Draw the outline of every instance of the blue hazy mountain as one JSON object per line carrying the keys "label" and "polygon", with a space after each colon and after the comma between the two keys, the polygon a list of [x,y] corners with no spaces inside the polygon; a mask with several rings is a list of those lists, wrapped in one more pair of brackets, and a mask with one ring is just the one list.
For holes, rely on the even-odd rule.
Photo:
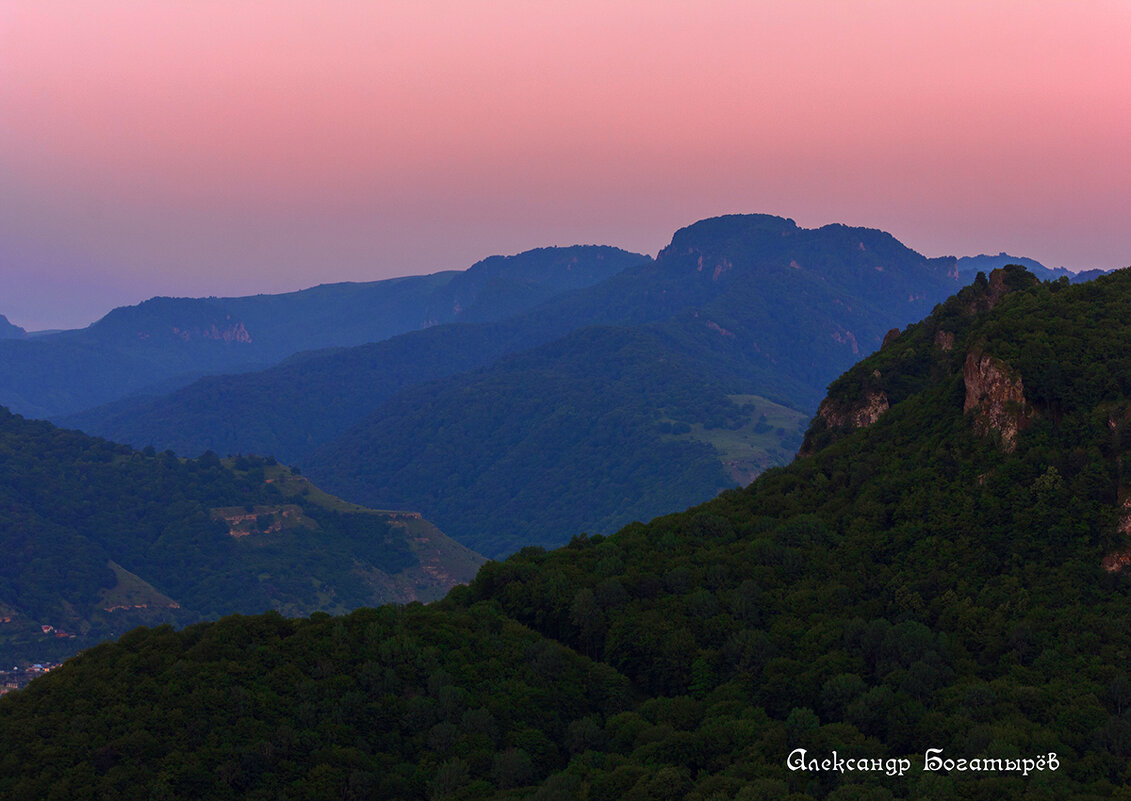
{"label": "blue hazy mountain", "polygon": [[957,287],[954,258],[927,259],[881,231],[836,225],[811,230],[769,215],[737,215],[705,220],[680,230],[655,260],[638,263],[591,287],[563,294],[524,314],[494,323],[440,326],[355,348],[302,354],[266,371],[203,379],[168,396],[128,400],[67,418],[66,424],[139,446],[150,444],[188,455],[203,452],[268,454],[303,466],[342,495],[441,516],[453,535],[496,555],[528,541],[555,543],[578,529],[610,530],[628,520],[672,511],[789,460],[800,441],[800,428],[832,379],[857,359],[879,347],[887,330],[919,319]]}
{"label": "blue hazy mountain", "polygon": [[1078,272],[1072,272],[1063,267],[1049,268],[1037,261],[1026,257],[1013,256],[1002,252],[995,256],[986,254],[962,257],[957,260],[957,269],[964,282],[969,282],[979,272],[989,275],[993,270],[1002,268],[1008,265],[1019,265],[1024,267],[1041,281],[1053,281],[1063,277],[1069,279],[1071,283],[1082,283],[1093,279],[1110,271],[1097,269]]}
{"label": "blue hazy mountain", "polygon": [[457,320],[482,321],[504,318],[536,305],[557,294],[596,283],[647,257],[608,247],[582,246],[567,248],[544,248],[509,257],[491,257],[465,270],[363,283],[328,284],[292,293],[231,298],[154,298],[134,306],[117,308],[85,329],[46,334],[26,339],[0,341],[0,402],[21,413],[41,417],[57,417],[158,387],[167,391],[204,375],[262,369],[300,351],[378,341],[397,334]]}
{"label": "blue hazy mountain", "polygon": [[22,328],[11,323],[4,315],[0,314],[0,339],[20,339],[26,336],[26,331]]}

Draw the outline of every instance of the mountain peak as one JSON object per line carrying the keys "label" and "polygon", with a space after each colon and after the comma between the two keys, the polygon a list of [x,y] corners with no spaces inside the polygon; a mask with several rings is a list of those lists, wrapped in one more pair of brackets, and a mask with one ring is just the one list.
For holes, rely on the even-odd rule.
{"label": "mountain peak", "polygon": [[799,229],[794,220],[767,214],[731,214],[701,220],[677,230],[673,236],[671,244],[660,253],[671,250],[677,251],[689,244],[694,244],[704,241],[724,241],[747,238],[771,234],[784,236]]}
{"label": "mountain peak", "polygon": [[26,337],[26,332],[22,327],[12,324],[4,315],[0,314],[0,339],[14,339]]}

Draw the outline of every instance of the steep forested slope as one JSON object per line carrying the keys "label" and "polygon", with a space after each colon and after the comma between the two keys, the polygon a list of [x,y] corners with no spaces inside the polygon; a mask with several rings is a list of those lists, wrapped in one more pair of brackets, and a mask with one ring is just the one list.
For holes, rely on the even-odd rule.
{"label": "steep forested slope", "polygon": [[[481,570],[475,581],[437,605],[291,623],[274,618],[232,619],[178,633],[158,628],[100,648],[0,702],[0,792],[16,798],[85,793],[202,798],[334,797],[663,799],[1126,798],[1131,702],[1128,554],[1125,460],[1131,437],[1131,275],[1121,272],[1085,285],[1035,284],[1022,273],[1006,271],[981,279],[838,380],[810,432],[807,455],[707,504],[605,537],[580,537],[555,552],[532,547]],[[815,758],[885,759],[869,770],[790,770],[786,759],[799,748]],[[924,769],[928,748],[967,765]]]}

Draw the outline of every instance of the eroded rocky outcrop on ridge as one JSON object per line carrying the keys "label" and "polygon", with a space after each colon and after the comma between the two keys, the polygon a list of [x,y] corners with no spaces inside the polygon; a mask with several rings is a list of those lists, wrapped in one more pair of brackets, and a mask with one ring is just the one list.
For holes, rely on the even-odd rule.
{"label": "eroded rocky outcrop on ridge", "polygon": [[826,426],[833,429],[842,428],[861,428],[874,424],[889,407],[888,398],[883,391],[876,390],[868,393],[856,403],[848,405],[829,399],[822,402],[817,413],[825,422]]}
{"label": "eroded rocky outcrop on ridge", "polygon": [[[814,431],[823,431],[832,434],[833,439],[838,439],[855,430],[873,425],[891,406],[887,395],[883,390],[871,389],[852,401],[847,401],[828,397],[820,404],[816,415],[797,454],[799,458],[809,457],[823,446],[814,436]],[[873,378],[878,378],[878,374],[874,374]]]}
{"label": "eroded rocky outcrop on ridge", "polygon": [[965,390],[964,413],[975,413],[974,424],[981,435],[989,435],[992,431],[1000,434],[1003,449],[1008,453],[1014,451],[1018,433],[1025,428],[1036,413],[1025,399],[1021,376],[1002,360],[976,350],[968,353],[964,366],[963,375]]}

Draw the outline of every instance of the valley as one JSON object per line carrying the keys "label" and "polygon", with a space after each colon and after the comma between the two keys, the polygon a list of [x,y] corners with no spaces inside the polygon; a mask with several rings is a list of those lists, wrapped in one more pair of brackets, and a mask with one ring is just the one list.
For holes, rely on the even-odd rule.
{"label": "valley", "polygon": [[734,2],[661,3],[169,2],[71,0],[0,7],[0,801],[1131,801],[1131,230],[1126,223],[1131,172],[1131,6],[1126,3]]}
{"label": "valley", "polygon": [[[144,628],[85,652],[0,701],[0,794],[153,791],[179,796],[267,798],[283,785],[300,798],[357,790],[384,797],[508,798],[519,792],[595,798],[902,798],[1021,797],[1034,788],[1058,798],[1117,797],[1125,765],[1126,671],[1128,578],[1110,558],[1128,548],[1121,523],[1131,372],[1121,345],[1131,303],[1131,275],[1123,271],[1082,285],[1040,282],[1018,267],[980,277],[834,381],[804,437],[803,456],[700,505],[604,536],[579,534],[557,550],[528,546],[503,561],[490,562],[436,604],[362,608],[338,617],[229,616],[212,623]],[[901,774],[792,771],[785,757],[798,751],[909,760]],[[274,504],[217,507],[234,519],[270,514],[266,529],[307,489],[293,473],[254,461],[284,487]],[[777,410],[760,399],[730,392],[725,403],[747,416],[731,433],[771,424]],[[927,747],[953,757],[1003,760],[989,773],[924,769]],[[972,386],[971,361],[992,360],[1018,397],[1000,407],[999,390]],[[1005,763],[1050,753],[1058,767],[1025,776]],[[77,743],[76,715],[98,723],[95,741]],[[42,736],[21,737],[34,724]]]}

